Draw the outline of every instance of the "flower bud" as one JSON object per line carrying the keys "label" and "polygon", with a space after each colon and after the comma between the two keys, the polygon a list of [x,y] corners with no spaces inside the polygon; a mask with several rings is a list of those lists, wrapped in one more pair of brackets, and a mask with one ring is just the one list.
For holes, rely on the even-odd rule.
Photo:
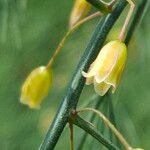
{"label": "flower bud", "polygon": [[91,4],[90,4],[85,0],[76,0],[74,5],[70,16],[70,20],[69,25],[71,29],[76,23],[87,15],[91,8]]}
{"label": "flower bud", "polygon": [[86,85],[94,83],[95,92],[102,96],[108,91],[111,86],[112,88],[112,92],[113,94],[119,82],[120,77],[123,71],[126,61],[127,54],[127,50],[126,45],[122,42],[118,40],[114,41],[112,41],[106,44],[101,50],[95,61],[92,63],[89,69],[88,73],[82,72],[83,76],[86,77]]}
{"label": "flower bud", "polygon": [[41,103],[43,99],[48,93],[50,87],[52,83],[52,71],[47,69],[44,65],[33,70],[29,75],[25,81],[22,87],[21,92],[21,97],[20,102],[24,104],[29,106],[31,108],[39,108]]}

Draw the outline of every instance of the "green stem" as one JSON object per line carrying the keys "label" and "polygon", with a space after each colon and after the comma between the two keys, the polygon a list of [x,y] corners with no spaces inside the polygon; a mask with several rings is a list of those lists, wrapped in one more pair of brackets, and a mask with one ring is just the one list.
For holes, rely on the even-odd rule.
{"label": "green stem", "polygon": [[69,123],[70,137],[70,150],[74,150],[74,144],[73,131],[73,123],[71,122]]}
{"label": "green stem", "polygon": [[111,150],[119,150],[119,148],[115,146],[112,142],[107,139],[100,133],[99,132],[99,131],[90,124],[83,119],[77,115],[76,115],[74,120],[74,124],[81,128],[86,132],[88,133],[101,143],[106,147]]}
{"label": "green stem", "polygon": [[48,69],[50,69],[54,62],[54,61],[60,52],[69,36],[80,26],[86,22],[87,22],[99,16],[100,16],[104,15],[100,12],[97,12],[93,14],[87,17],[86,17],[77,23],[70,29],[69,29],[62,39],[58,45],[58,46],[55,51],[48,63],[47,66]]}
{"label": "green stem", "polygon": [[[81,150],[83,147],[88,134],[86,131],[82,136],[77,148],[77,150]],[[104,97],[98,97],[97,100],[96,104],[95,104],[94,108],[98,109],[104,101]],[[95,120],[96,115],[93,113],[90,118],[89,121],[89,122],[93,122],[94,118]]]}
{"label": "green stem", "polygon": [[77,112],[77,113],[89,111],[96,113],[100,118],[101,119],[102,119],[106,126],[108,126],[111,130],[116,136],[125,148],[127,150],[133,149],[132,148],[123,136],[115,127],[105,116],[104,114],[97,110],[93,108],[82,108],[84,109],[79,109]]}
{"label": "green stem", "polygon": [[[109,115],[110,120],[115,127],[117,128],[116,119],[115,119],[114,107],[113,107],[112,98],[111,95],[109,94],[109,104],[108,105],[109,105],[109,113],[110,115]],[[116,141],[115,140],[113,140],[113,135],[112,134],[110,136],[111,141],[113,141],[116,142],[116,144],[118,147],[121,147],[121,145],[117,138],[115,138],[116,139]],[[111,133],[112,133],[112,132]]]}
{"label": "green stem", "polygon": [[102,0],[85,0],[90,3],[94,6],[101,12],[105,14],[110,13],[112,10],[113,5],[115,4],[116,0],[112,0],[112,2],[108,3],[107,3]]}
{"label": "green stem", "polygon": [[79,64],[69,85],[68,84],[68,89],[66,93],[58,110],[54,120],[49,129],[39,149],[42,150],[53,150],[61,134],[69,119],[70,115],[70,110],[72,109],[76,109],[80,95],[84,86],[85,82],[85,78],[82,76],[81,71],[87,71],[91,63],[94,61],[103,45],[109,32],[118,18],[125,7],[127,3],[125,0],[120,0],[115,9],[111,13],[106,16],[102,17],[102,18],[98,24],[88,45],[81,59],[80,60]]}
{"label": "green stem", "polygon": [[144,16],[144,14],[146,11],[146,9],[145,9],[148,4],[149,4],[149,0],[141,0],[139,4],[137,6],[135,12],[134,17],[129,27],[127,35],[125,41],[126,44],[128,44],[134,33],[137,27],[141,21],[143,16]]}

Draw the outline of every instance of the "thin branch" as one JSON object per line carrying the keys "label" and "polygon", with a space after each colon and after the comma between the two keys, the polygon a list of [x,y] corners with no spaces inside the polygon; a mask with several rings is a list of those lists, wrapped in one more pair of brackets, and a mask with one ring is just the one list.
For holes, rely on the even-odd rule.
{"label": "thin branch", "polygon": [[119,148],[115,146],[112,142],[107,139],[95,128],[88,123],[83,119],[77,115],[76,115],[73,123],[84,130],[84,131],[88,133],[101,143],[106,147],[111,150],[119,150]]}
{"label": "thin branch", "polygon": [[70,137],[70,150],[74,150],[74,140],[73,135],[74,131],[73,128],[73,124],[71,123],[69,123]]}
{"label": "thin branch", "polygon": [[124,41],[126,36],[128,25],[130,21],[134,11],[135,5],[132,1],[133,0],[127,0],[130,6],[130,8],[124,23],[120,33],[119,35],[119,39],[120,41]]}
{"label": "thin branch", "polygon": [[[110,115],[109,116],[110,117],[110,120],[117,129],[116,119],[115,118],[114,108],[113,108],[112,98],[111,95],[109,94],[109,113]],[[117,138],[116,138],[116,143],[118,147],[121,147],[121,145]],[[110,139],[113,139],[113,135],[112,134],[110,135]],[[112,133],[112,132],[111,132]]]}
{"label": "thin branch", "polygon": [[144,15],[146,11],[146,7],[148,6],[149,2],[149,0],[140,0],[140,2],[137,6],[135,12],[134,17],[129,27],[127,35],[125,41],[126,44],[128,44],[134,33],[136,29],[140,23],[142,19],[142,18]]}
{"label": "thin branch", "polygon": [[[86,131],[82,136],[77,148],[77,150],[81,150],[83,147],[88,134]],[[99,97],[98,96],[97,101],[94,107],[94,108],[98,109],[100,107],[104,100],[104,97]],[[93,122],[94,118],[95,120],[96,115],[93,113],[90,118],[89,121],[89,122]]]}
{"label": "thin branch", "polygon": [[79,109],[77,112],[77,113],[89,111],[96,113],[103,121],[105,124],[105,125],[109,127],[119,140],[124,146],[126,150],[132,149],[131,148],[131,147],[124,137],[123,136],[115,127],[105,116],[104,114],[97,110],[93,108],[82,108],[84,109]]}
{"label": "thin branch", "polygon": [[87,22],[95,18],[104,15],[100,12],[97,12],[93,14],[89,16],[88,16],[81,20],[77,23],[70,29],[69,29],[58,45],[58,46],[55,51],[48,63],[47,66],[47,68],[51,68],[52,65],[54,61],[60,52],[69,36],[80,26],[86,22]]}

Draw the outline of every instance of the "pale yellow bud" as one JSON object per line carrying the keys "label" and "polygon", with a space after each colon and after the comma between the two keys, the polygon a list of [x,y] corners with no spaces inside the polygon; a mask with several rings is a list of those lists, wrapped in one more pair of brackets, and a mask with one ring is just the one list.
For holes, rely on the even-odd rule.
{"label": "pale yellow bud", "polygon": [[91,4],[90,4],[85,0],[76,0],[74,5],[70,16],[69,27],[72,28],[76,23],[87,15],[91,8]]}
{"label": "pale yellow bud", "polygon": [[44,65],[33,70],[29,75],[25,81],[22,87],[21,91],[21,95],[20,102],[24,104],[29,106],[31,108],[39,108],[41,103],[43,99],[48,93],[50,87],[52,83],[52,71],[48,70]]}
{"label": "pale yellow bud", "polygon": [[101,50],[95,61],[92,63],[89,69],[88,73],[82,72],[83,76],[86,77],[86,85],[94,83],[95,92],[102,96],[108,91],[111,86],[112,88],[112,92],[114,92],[118,84],[119,80],[124,68],[126,61],[127,54],[127,50],[126,45],[122,42],[118,40],[114,41],[112,41],[106,44]]}

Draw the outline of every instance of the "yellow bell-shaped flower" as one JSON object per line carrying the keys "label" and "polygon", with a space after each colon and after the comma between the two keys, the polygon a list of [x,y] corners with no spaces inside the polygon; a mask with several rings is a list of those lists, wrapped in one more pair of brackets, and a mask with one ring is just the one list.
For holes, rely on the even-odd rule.
{"label": "yellow bell-shaped flower", "polygon": [[108,91],[111,86],[113,94],[118,84],[119,80],[124,68],[126,61],[127,54],[127,50],[126,45],[122,42],[118,40],[114,41],[112,41],[106,44],[101,50],[95,61],[92,63],[89,69],[88,73],[82,72],[83,76],[86,77],[86,84],[88,85],[94,83],[95,92],[102,96]]}
{"label": "yellow bell-shaped flower", "polygon": [[70,18],[69,25],[71,29],[76,23],[87,15],[91,8],[91,4],[90,4],[85,0],[76,0],[71,13]]}
{"label": "yellow bell-shaped flower", "polygon": [[50,87],[52,83],[52,71],[47,69],[44,65],[33,70],[29,75],[25,81],[22,87],[21,91],[21,95],[20,102],[27,105],[31,108],[39,108],[41,103],[43,99],[48,93]]}

